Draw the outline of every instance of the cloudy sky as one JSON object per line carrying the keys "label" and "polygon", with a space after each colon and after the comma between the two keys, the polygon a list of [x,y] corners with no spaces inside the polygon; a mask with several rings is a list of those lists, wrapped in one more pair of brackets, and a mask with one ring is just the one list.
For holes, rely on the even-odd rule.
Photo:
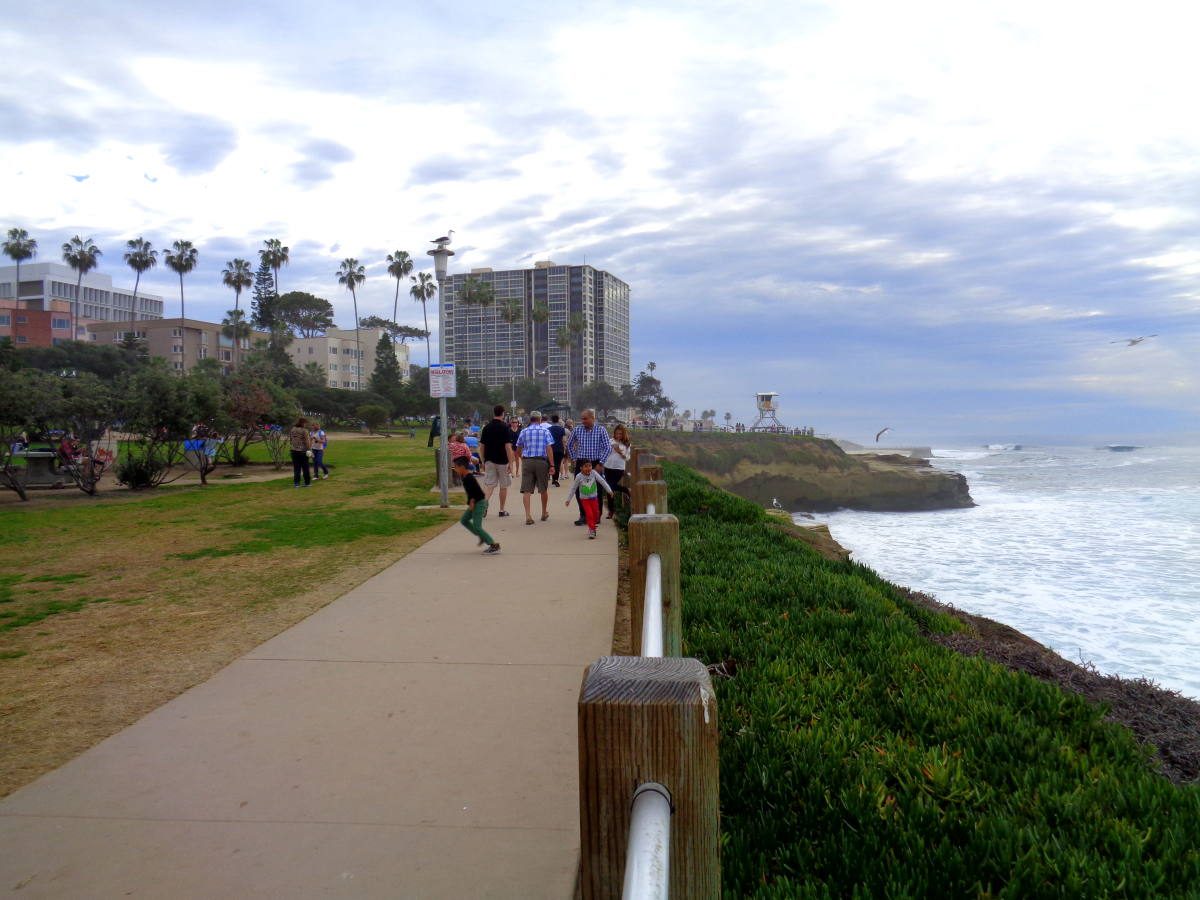
{"label": "cloudy sky", "polygon": [[[458,268],[589,262],[632,284],[635,372],[651,359],[680,408],[713,408],[749,421],[754,390],[780,391],[784,421],[860,441],[889,424],[898,443],[1200,441],[1200,120],[1194,115],[1200,7],[1190,2],[759,2],[430,4],[229,2],[90,2],[86,28],[61,5],[28,3],[0,18],[0,45],[8,76],[0,81],[0,225],[27,227],[49,260],[70,235],[92,236],[105,252],[102,269],[121,285],[133,277],[120,261],[124,240],[142,234],[158,247],[184,237],[200,247],[201,267],[187,282],[189,314],[217,320],[233,303],[218,274],[233,256],[251,258],[268,236],[292,247],[281,285],[331,298],[345,327],[353,324],[349,301],[333,277],[341,257],[356,256],[369,267],[359,312],[390,315],[394,286],[384,270],[386,253],[403,248],[424,262],[428,241],[454,227]],[[178,284],[161,268],[142,281],[177,314]],[[400,320],[419,325],[421,308],[402,296]],[[1112,342],[1157,333],[1136,348]]]}

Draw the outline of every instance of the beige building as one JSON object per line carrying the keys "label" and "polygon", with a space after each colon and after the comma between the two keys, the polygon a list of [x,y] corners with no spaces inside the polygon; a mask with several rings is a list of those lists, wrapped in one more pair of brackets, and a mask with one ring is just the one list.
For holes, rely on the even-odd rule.
{"label": "beige building", "polygon": [[[358,349],[362,358],[356,359],[355,330],[331,328],[322,336],[296,339],[287,347],[294,363],[301,370],[311,363],[324,368],[328,386],[354,390],[367,388],[375,367],[375,349],[385,330],[360,328]],[[404,344],[395,344],[396,357],[403,377],[407,379],[409,366],[409,347]]]}
{"label": "beige building", "polygon": [[[199,360],[211,358],[216,359],[225,373],[231,372],[237,362],[243,359],[256,340],[266,340],[269,334],[256,331],[241,339],[241,350],[235,355],[233,339],[222,333],[222,325],[192,319],[170,318],[154,320],[139,320],[136,324],[136,336],[146,341],[149,355],[167,360],[172,369],[189,372]],[[128,322],[90,322],[87,327],[92,341],[99,342],[120,343],[130,327]]]}

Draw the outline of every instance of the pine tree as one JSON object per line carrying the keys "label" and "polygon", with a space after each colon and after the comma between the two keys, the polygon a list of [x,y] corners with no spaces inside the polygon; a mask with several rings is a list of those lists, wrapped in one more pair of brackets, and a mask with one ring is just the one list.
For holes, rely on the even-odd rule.
{"label": "pine tree", "polygon": [[391,392],[400,385],[402,374],[394,350],[394,345],[389,335],[385,332],[381,335],[375,351],[375,364],[374,371],[370,379],[370,387],[373,392],[386,396],[390,396]]}
{"label": "pine tree", "polygon": [[276,324],[276,304],[277,297],[275,291],[273,273],[269,264],[264,259],[260,264],[254,276],[251,323],[255,328],[267,331],[274,331]]}

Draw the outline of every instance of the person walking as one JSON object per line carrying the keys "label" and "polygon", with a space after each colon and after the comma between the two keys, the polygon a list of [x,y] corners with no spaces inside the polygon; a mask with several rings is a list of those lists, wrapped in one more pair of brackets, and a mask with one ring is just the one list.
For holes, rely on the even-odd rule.
{"label": "person walking", "polygon": [[552,486],[560,486],[559,477],[562,470],[565,448],[566,430],[560,422],[559,414],[555,413],[550,415],[550,424],[548,428],[551,435],[552,443],[553,464],[555,468],[552,482]]}
{"label": "person walking", "polygon": [[308,487],[311,483],[311,479],[309,463],[309,453],[312,448],[312,440],[305,418],[301,417],[290,430],[289,435],[294,477],[294,487],[299,488],[301,484],[301,474],[303,474],[303,486]]}
{"label": "person walking", "polygon": [[530,422],[521,432],[517,439],[517,448],[523,460],[521,490],[527,525],[534,525],[531,510],[531,496],[536,488],[541,497],[541,520],[545,521],[549,518],[548,507],[548,491],[550,475],[555,471],[549,430],[541,423],[541,413],[535,410],[530,415]]}
{"label": "person walking", "polygon": [[576,496],[583,512],[589,531],[589,540],[596,537],[600,514],[599,488],[603,488],[610,497],[614,493],[603,476],[593,469],[592,461],[584,459],[581,463],[581,470],[575,477],[565,505],[570,505],[572,495]]}
{"label": "person walking", "polygon": [[479,439],[484,472],[484,486],[489,503],[496,488],[499,487],[499,517],[506,517],[510,514],[505,509],[508,491],[516,465],[516,457],[509,428],[504,419],[505,407],[497,404],[493,409],[493,419],[482,428]]}
{"label": "person walking", "polygon": [[312,471],[314,479],[321,478],[327,479],[330,471],[324,461],[324,454],[328,444],[328,438],[318,421],[310,424],[310,436],[312,440]]}
{"label": "person walking", "polygon": [[625,474],[631,446],[627,430],[623,424],[618,424],[613,429],[610,453],[604,464],[604,474],[611,491],[608,495],[608,519],[612,519],[615,513],[617,493],[624,494],[627,505],[630,500],[630,489],[622,484]]}
{"label": "person walking", "polygon": [[482,521],[486,514],[488,502],[475,476],[470,470],[470,457],[461,456],[454,459],[453,468],[460,478],[467,498],[467,508],[460,519],[460,524],[479,539],[480,544],[488,544],[484,554],[494,554],[500,551],[500,546],[482,526]]}
{"label": "person walking", "polygon": [[[580,424],[573,430],[568,441],[567,453],[574,461],[573,473],[578,474],[581,470],[583,462],[589,462],[598,473],[603,474],[603,467],[611,451],[611,439],[604,427],[596,423],[595,413],[594,409],[585,409],[581,414]],[[583,507],[580,502],[579,509],[579,517],[574,524],[581,527],[587,523]]]}

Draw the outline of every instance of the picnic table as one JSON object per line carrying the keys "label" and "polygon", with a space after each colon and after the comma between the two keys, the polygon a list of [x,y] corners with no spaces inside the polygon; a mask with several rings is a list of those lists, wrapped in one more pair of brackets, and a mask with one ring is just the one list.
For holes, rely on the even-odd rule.
{"label": "picnic table", "polygon": [[41,450],[27,449],[13,454],[14,457],[20,457],[25,459],[25,488],[61,488],[65,486],[65,480],[59,466],[59,454],[54,450]]}

